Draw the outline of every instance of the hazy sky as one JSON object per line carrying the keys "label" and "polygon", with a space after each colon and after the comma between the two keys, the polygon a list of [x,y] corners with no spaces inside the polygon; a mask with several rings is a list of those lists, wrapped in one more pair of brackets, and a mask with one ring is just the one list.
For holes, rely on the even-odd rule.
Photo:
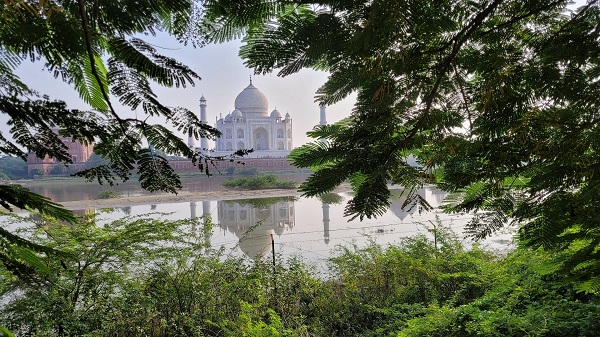
{"label": "hazy sky", "polygon": [[[158,51],[167,56],[173,57],[193,69],[202,79],[192,87],[173,89],[166,89],[159,86],[153,87],[160,101],[167,106],[181,106],[199,113],[199,99],[203,94],[207,100],[207,112],[209,125],[214,125],[216,119],[220,114],[224,116],[234,109],[234,99],[249,83],[249,77],[253,72],[244,66],[242,60],[237,56],[241,42],[237,41],[215,45],[210,45],[200,48],[186,47],[164,34],[158,37],[145,37],[145,40],[156,46]],[[284,78],[278,77],[274,74],[264,76],[252,75],[253,84],[267,96],[269,104],[269,112],[276,108],[284,115],[289,111],[293,122],[293,136],[294,146],[298,146],[310,140],[305,133],[319,122],[319,107],[314,101],[315,91],[327,80],[327,73],[308,70],[304,70]],[[52,98],[66,101],[69,108],[89,110],[87,104],[80,100],[75,90],[43,69],[43,63],[25,61],[17,73],[25,83],[42,94],[47,94]],[[332,123],[348,116],[355,100],[354,96],[327,108],[328,122]],[[127,108],[121,107],[118,113],[135,114]],[[7,135],[6,118],[2,122],[2,132]],[[138,118],[144,113],[140,109]],[[183,139],[187,140],[187,136],[181,135]],[[158,118],[153,122],[161,122]]]}

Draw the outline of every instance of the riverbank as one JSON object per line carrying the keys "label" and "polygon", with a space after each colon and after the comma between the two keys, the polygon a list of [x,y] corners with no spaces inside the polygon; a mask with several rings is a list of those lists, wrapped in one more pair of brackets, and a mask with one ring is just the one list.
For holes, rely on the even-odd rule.
{"label": "riverbank", "polygon": [[[95,199],[74,201],[62,202],[61,204],[67,209],[71,210],[93,208],[106,208],[123,207],[139,205],[201,201],[230,200],[292,196],[299,196],[303,193],[293,189],[274,189],[252,190],[229,189],[227,190],[192,192],[182,191],[177,194],[161,193],[150,194],[131,196],[125,196],[107,199]],[[335,191],[338,193],[351,191],[350,185],[346,183],[339,186]]]}

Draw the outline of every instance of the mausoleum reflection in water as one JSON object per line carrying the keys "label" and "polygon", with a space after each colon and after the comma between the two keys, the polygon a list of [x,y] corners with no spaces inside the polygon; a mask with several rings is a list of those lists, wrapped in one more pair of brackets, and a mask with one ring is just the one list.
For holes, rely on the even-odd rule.
{"label": "mausoleum reflection in water", "polygon": [[217,201],[217,209],[219,222],[218,224],[222,229],[234,234],[239,240],[239,247],[246,255],[252,258],[261,258],[271,251],[271,235],[275,235],[280,236],[295,226],[295,220],[294,203],[297,199],[294,197],[285,197],[281,198],[274,198],[252,199],[225,201]]}
{"label": "mausoleum reflection in water", "polygon": [[[397,237],[416,234],[418,225],[436,220],[437,215],[449,220],[450,216],[442,213],[439,208],[447,194],[429,186],[417,191],[416,196],[431,207],[424,208],[407,201],[402,189],[392,189],[390,210],[383,216],[377,219],[348,222],[348,218],[340,216],[350,195],[346,193],[339,194],[333,193],[316,198],[308,199],[291,197],[217,201],[217,215],[213,214],[213,219],[224,232],[235,235],[240,250],[248,257],[258,259],[264,257],[271,252],[273,234],[276,243],[282,245],[275,247],[287,248],[303,254],[310,253],[307,247],[327,247],[332,239],[333,232],[334,245],[348,243],[347,238],[362,240],[368,237],[390,236]],[[296,228],[296,201],[302,205],[301,224]],[[203,201],[203,215],[210,214],[210,205]],[[306,204],[309,200],[311,204],[307,213]],[[322,232],[322,239],[318,239],[318,232]],[[315,227],[320,227],[320,231],[315,231]],[[319,223],[313,222],[319,217]],[[193,210],[191,216],[196,216]],[[325,249],[332,250],[333,246]]]}

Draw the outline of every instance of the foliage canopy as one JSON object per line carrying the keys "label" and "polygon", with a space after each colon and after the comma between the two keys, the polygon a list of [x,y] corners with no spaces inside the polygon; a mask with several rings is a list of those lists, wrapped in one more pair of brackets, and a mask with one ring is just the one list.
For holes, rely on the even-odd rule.
{"label": "foliage canopy", "polygon": [[[10,0],[0,3],[0,113],[4,115],[10,128],[9,135],[0,133],[0,155],[26,159],[30,152],[41,158],[49,157],[67,165],[73,161],[59,135],[86,144],[93,141],[95,153],[105,159],[75,174],[97,182],[113,184],[118,180],[127,181],[137,170],[141,186],[151,191],[161,190],[176,193],[182,183],[167,162],[164,153],[190,158],[197,165],[208,174],[211,161],[217,159],[194,152],[173,130],[198,138],[202,137],[213,138],[220,134],[217,130],[200,121],[194,112],[184,108],[165,106],[154,92],[153,86],[183,88],[194,85],[201,78],[192,69],[172,58],[160,54],[154,46],[140,38],[161,31],[173,36],[183,43],[201,46],[204,42],[202,36],[196,33],[201,13],[200,1],[190,0],[77,0],[23,1]],[[27,61],[41,63],[57,80],[68,83],[89,106],[89,111],[72,110],[63,102],[33,91],[14,73],[17,68]],[[0,205],[7,207],[30,208],[69,222],[76,221],[74,215],[60,206],[17,185],[2,185],[0,189]],[[3,227],[0,230],[0,261],[10,264],[20,263],[13,246],[23,244]],[[148,116],[161,116],[168,124],[153,124],[148,121]],[[30,250],[37,245],[27,245]]]}
{"label": "foliage canopy", "polygon": [[[337,124],[317,127],[308,135],[328,141],[306,144],[292,153],[294,165],[315,168],[315,172],[300,188],[307,195],[319,195],[328,192],[345,180],[351,181],[356,193],[345,209],[349,217],[373,217],[382,214],[389,203],[388,182],[406,186],[408,192],[424,184],[435,183],[454,194],[447,211],[480,211],[468,228],[474,237],[483,237],[509,222],[519,224],[521,243],[565,252],[562,261],[554,269],[581,281],[579,290],[600,291],[599,235],[597,228],[600,221],[599,179],[600,63],[600,1],[590,0],[578,9],[569,8],[570,1],[504,0],[450,1],[381,0],[367,1],[246,1],[208,0],[206,27],[210,40],[218,41],[243,35],[245,43],[239,53],[257,73],[277,72],[282,77],[305,68],[325,70],[331,74],[317,93],[316,101],[327,106],[357,92],[357,102],[349,118]],[[427,207],[426,201],[411,192],[409,201]],[[405,160],[412,153],[422,166],[410,167]],[[435,169],[444,174],[440,182],[432,175]]]}

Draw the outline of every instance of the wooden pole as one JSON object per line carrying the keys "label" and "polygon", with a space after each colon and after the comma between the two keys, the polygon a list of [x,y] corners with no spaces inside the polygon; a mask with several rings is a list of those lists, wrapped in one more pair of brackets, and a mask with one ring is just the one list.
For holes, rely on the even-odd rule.
{"label": "wooden pole", "polygon": [[277,308],[277,292],[276,265],[275,252],[274,237],[272,233],[269,235],[271,236],[272,254],[273,277],[274,289],[275,308],[276,306]]}

